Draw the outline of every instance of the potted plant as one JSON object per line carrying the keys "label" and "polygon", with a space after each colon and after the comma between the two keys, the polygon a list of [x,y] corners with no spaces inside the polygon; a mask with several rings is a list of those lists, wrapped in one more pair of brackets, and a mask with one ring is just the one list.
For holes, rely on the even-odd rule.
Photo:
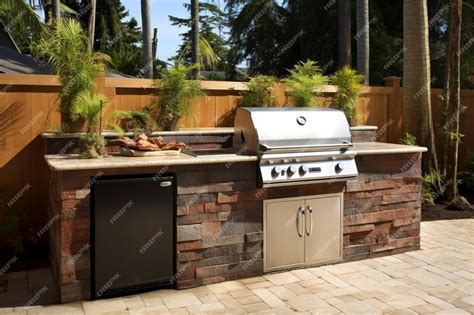
{"label": "potted plant", "polygon": [[277,82],[276,78],[272,76],[258,75],[260,76],[253,77],[250,81],[246,83],[247,90],[242,93],[242,98],[238,100],[237,105],[240,107],[270,107],[275,105],[275,99],[271,93]]}
{"label": "potted plant", "polygon": [[192,104],[196,97],[206,95],[202,89],[199,80],[192,80],[188,79],[192,74],[193,70],[197,69],[198,65],[186,65],[178,63],[173,66],[162,71],[160,74],[161,79],[155,81],[156,90],[159,97],[157,104],[157,125],[164,130],[177,130],[179,120],[189,114]]}
{"label": "potted plant", "polygon": [[110,57],[102,53],[92,52],[87,36],[79,22],[73,19],[61,19],[54,27],[45,29],[40,38],[32,47],[33,53],[42,60],[49,64],[57,75],[61,84],[60,93],[60,108],[62,124],[70,132],[77,132],[84,131],[85,125],[85,120],[81,117],[76,116],[71,114],[71,107],[78,95],[85,91],[91,91],[95,84],[95,77],[103,69],[103,64],[110,61]]}
{"label": "potted plant", "polygon": [[364,76],[359,74],[354,70],[347,66],[343,67],[330,76],[330,80],[331,84],[336,85],[337,89],[335,100],[332,105],[332,107],[342,110],[346,115],[351,125],[357,123],[357,100],[364,87]]}
{"label": "potted plant", "polygon": [[293,69],[288,70],[290,74],[284,81],[289,88],[288,95],[293,98],[296,107],[312,107],[317,105],[315,101],[314,97],[320,94],[322,90],[322,86],[327,83],[327,79],[321,72],[321,70],[315,61],[309,60],[302,62],[302,61],[295,65]]}
{"label": "potted plant", "polygon": [[87,133],[79,138],[80,142],[79,146],[82,157],[87,158],[98,158],[104,155],[105,151],[105,140],[101,134],[101,129],[100,122],[102,109],[106,104],[107,100],[105,96],[101,94],[95,94],[91,91],[85,91],[78,94],[70,108],[71,117],[74,120],[81,118],[85,119]]}

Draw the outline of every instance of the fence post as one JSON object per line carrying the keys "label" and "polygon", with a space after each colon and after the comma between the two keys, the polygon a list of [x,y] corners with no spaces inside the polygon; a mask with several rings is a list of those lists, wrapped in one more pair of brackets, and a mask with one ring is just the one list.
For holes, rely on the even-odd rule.
{"label": "fence post", "polygon": [[392,76],[384,78],[385,84],[388,87],[392,87],[392,93],[389,94],[388,99],[388,121],[389,125],[388,132],[387,141],[391,143],[399,143],[402,137],[401,133],[402,127],[402,96],[401,81],[401,77]]}

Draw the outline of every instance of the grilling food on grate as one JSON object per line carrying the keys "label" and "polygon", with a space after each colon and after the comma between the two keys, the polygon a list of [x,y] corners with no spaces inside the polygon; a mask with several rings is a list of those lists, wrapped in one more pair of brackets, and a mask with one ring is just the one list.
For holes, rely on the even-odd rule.
{"label": "grilling food on grate", "polygon": [[174,141],[170,141],[167,143],[164,142],[162,137],[149,138],[146,134],[142,133],[132,139],[125,137],[121,137],[117,139],[109,141],[111,142],[109,143],[128,148],[133,150],[146,151],[174,150],[178,150],[187,148],[186,144],[181,142],[177,143]]}

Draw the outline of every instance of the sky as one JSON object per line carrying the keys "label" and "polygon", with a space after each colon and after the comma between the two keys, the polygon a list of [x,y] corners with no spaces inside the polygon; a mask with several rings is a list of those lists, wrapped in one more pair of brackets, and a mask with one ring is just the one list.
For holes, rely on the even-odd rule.
{"label": "sky", "polygon": [[[181,43],[180,33],[184,33],[185,29],[176,26],[172,26],[168,17],[170,15],[181,17],[185,17],[189,16],[189,12],[184,8],[183,3],[190,2],[189,0],[185,1],[181,0],[151,0],[151,12],[152,28],[158,28],[158,43],[157,56],[159,60],[167,61],[170,57],[174,56]],[[135,17],[139,22],[140,27],[141,25],[141,9],[140,0],[121,0],[122,4],[129,10],[130,16]],[[210,1],[218,4],[219,0]]]}

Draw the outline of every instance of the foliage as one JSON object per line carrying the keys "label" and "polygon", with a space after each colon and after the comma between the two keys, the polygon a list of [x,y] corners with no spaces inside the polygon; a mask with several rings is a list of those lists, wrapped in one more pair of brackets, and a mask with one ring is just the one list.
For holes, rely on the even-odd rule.
{"label": "foliage", "polygon": [[440,188],[438,184],[442,182],[442,177],[440,173],[434,170],[432,170],[423,176],[422,187],[422,203],[433,205],[438,198],[443,195],[444,186]]}
{"label": "foliage", "polygon": [[470,154],[468,157],[466,165],[465,171],[462,175],[462,183],[465,188],[472,193],[474,193],[474,154]]}
{"label": "foliage", "polygon": [[[111,59],[110,69],[115,72],[136,76],[140,74],[140,70],[144,68],[143,52],[141,48],[142,38],[142,33],[137,21],[134,17],[129,18],[129,12],[123,5],[120,0],[104,0],[97,1],[96,8],[97,13],[96,18],[94,46],[94,50],[108,54]],[[78,12],[89,12],[90,8],[90,0],[63,0],[67,5]],[[87,29],[89,18],[89,14],[81,14],[77,16],[80,21],[84,29]]]}
{"label": "foliage", "polygon": [[[225,15],[215,3],[207,2],[199,2],[199,8],[200,14],[199,18],[200,26],[199,42],[200,56],[200,64],[207,70],[223,70],[225,58],[227,54],[226,41],[222,35],[222,30],[226,25]],[[191,18],[180,18],[173,16],[169,16],[172,25],[182,27],[189,28],[185,33],[179,34],[183,41],[176,55],[171,59],[175,61],[191,63]],[[189,12],[191,8],[189,3],[183,4]]]}
{"label": "foliage", "polygon": [[61,103],[61,111],[70,113],[70,110],[79,94],[92,91],[94,84],[95,77],[102,68],[102,64],[110,61],[110,58],[104,54],[91,52],[87,37],[80,24],[76,21],[72,19],[62,19],[55,28],[48,28],[43,32],[39,41],[33,45],[33,50],[36,56],[41,58],[52,66],[58,77],[62,85],[60,93]]}
{"label": "foliage", "polygon": [[79,145],[82,158],[93,159],[100,158],[105,155],[105,149],[106,141],[102,135],[94,133],[88,133],[81,136],[79,140]]}
{"label": "foliage", "polygon": [[315,61],[308,60],[305,62],[300,61],[293,69],[289,70],[290,75],[284,81],[287,85],[289,89],[288,95],[292,97],[294,100],[296,107],[312,107],[316,105],[314,97],[320,93],[323,85],[327,83],[327,78],[321,74],[321,70]]}
{"label": "foliage", "polygon": [[364,87],[364,76],[359,74],[354,70],[347,66],[344,67],[336,71],[330,78],[331,83],[337,86],[336,99],[334,105],[334,107],[343,111],[346,115],[350,123],[355,123],[357,119],[357,100]]}
{"label": "foliage", "polygon": [[409,145],[416,146],[417,144],[416,137],[408,133],[405,133],[405,135],[403,139],[401,139],[401,143],[405,145]]}
{"label": "foliage", "polygon": [[143,132],[148,133],[153,129],[153,122],[150,112],[143,110],[145,111],[114,111],[108,120],[108,124],[114,128],[119,134],[123,134],[126,132],[133,132],[136,134]]}
{"label": "foliage", "polygon": [[94,94],[88,91],[84,91],[80,93],[75,98],[70,110],[71,117],[74,121],[82,117],[86,119],[88,132],[95,132],[97,129],[101,111],[106,106],[107,102],[107,98],[102,94]]}
{"label": "foliage", "polygon": [[201,88],[199,80],[187,80],[192,75],[192,71],[197,68],[197,65],[184,65],[178,63],[171,67],[162,71],[160,75],[161,79],[154,82],[159,99],[157,103],[158,115],[157,123],[159,127],[163,128],[170,119],[187,116],[190,112],[192,104],[196,97],[206,95],[204,91]]}
{"label": "foliage", "polygon": [[238,102],[238,106],[245,107],[269,107],[274,105],[274,98],[271,94],[272,90],[277,82],[276,77],[260,75],[253,78],[246,84],[247,90],[242,93],[242,98]]}
{"label": "foliage", "polygon": [[18,45],[21,51],[28,52],[31,40],[36,38],[42,31],[44,26],[39,17],[30,5],[27,0],[2,0],[0,3],[0,21],[5,22],[5,29],[10,32],[17,45]]}

